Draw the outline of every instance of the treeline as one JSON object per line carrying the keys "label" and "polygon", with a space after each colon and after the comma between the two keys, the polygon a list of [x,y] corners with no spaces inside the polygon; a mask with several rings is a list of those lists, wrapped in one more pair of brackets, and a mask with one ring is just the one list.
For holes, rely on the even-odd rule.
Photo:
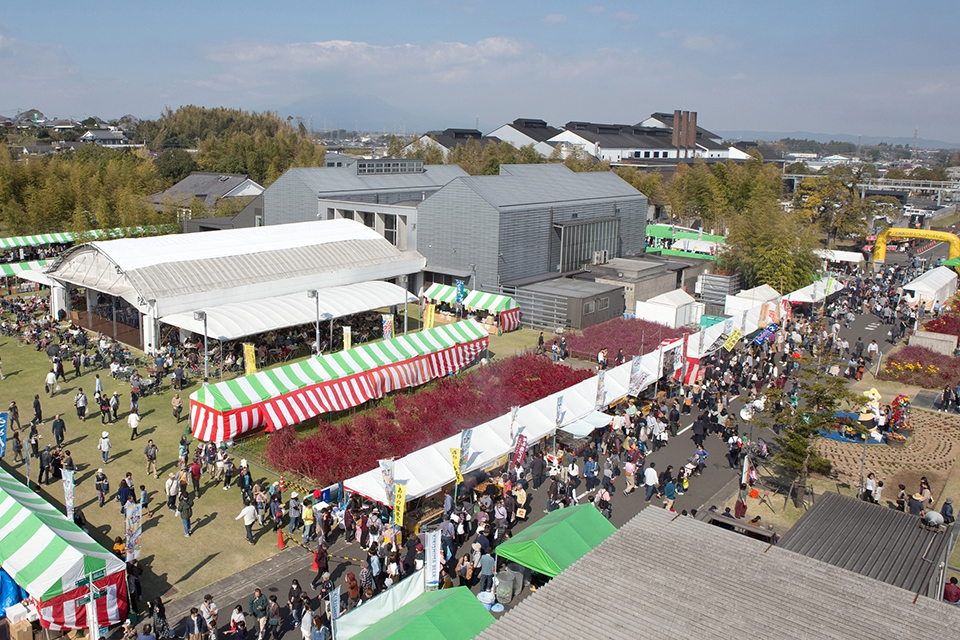
{"label": "treeline", "polygon": [[7,147],[0,144],[0,219],[5,234],[16,235],[122,227],[176,222],[175,214],[157,212],[146,199],[147,195],[160,191],[166,186],[151,157],[144,153],[107,149],[94,145],[85,146],[75,153],[45,156],[16,161]]}
{"label": "treeline", "polygon": [[[245,174],[266,187],[291,167],[323,166],[326,148],[314,143],[302,123],[297,127],[272,112],[257,113],[225,108],[206,108],[189,105],[173,111],[168,108],[156,121],[141,121],[136,128],[136,138],[146,140],[147,146],[154,151],[163,151],[160,162],[178,167],[177,171],[166,171],[166,177],[174,181],[194,170]],[[176,149],[196,149],[195,166],[184,160],[183,152],[177,153]],[[164,161],[163,155],[177,157],[176,161]]]}

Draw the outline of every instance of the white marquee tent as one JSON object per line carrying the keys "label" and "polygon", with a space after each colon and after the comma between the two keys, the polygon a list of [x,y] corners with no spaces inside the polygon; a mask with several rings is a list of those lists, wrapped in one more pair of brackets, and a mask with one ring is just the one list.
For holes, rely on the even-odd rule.
{"label": "white marquee tent", "polygon": [[751,289],[742,290],[735,295],[726,295],[724,314],[728,316],[736,316],[744,311],[778,299],[780,298],[780,293],[765,283]]}
{"label": "white marquee tent", "polygon": [[673,328],[677,328],[697,323],[702,315],[702,305],[698,305],[694,298],[682,290],[678,289],[636,303],[636,317],[651,321]]}
{"label": "white marquee tent", "polygon": [[944,302],[953,296],[957,290],[957,274],[952,268],[940,266],[926,272],[903,287],[904,291],[907,292],[907,300],[911,305],[919,303],[928,308],[932,307],[935,302]]}

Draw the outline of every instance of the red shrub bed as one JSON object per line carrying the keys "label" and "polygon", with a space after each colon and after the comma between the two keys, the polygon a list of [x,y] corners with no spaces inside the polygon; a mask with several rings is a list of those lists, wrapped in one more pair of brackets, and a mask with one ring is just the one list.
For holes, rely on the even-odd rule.
{"label": "red shrub bed", "polygon": [[882,380],[893,380],[912,385],[935,389],[942,388],[947,385],[954,387],[960,380],[960,358],[944,355],[923,347],[915,346],[906,346],[888,358],[881,369],[879,377]]}
{"label": "red shrub bed", "polygon": [[948,313],[929,321],[923,324],[923,329],[933,332],[952,335],[956,336],[960,336],[960,314],[952,313]]}
{"label": "red shrub bed", "polygon": [[547,359],[529,355],[504,360],[460,376],[446,378],[429,388],[395,394],[393,411],[383,407],[360,412],[350,420],[338,425],[320,421],[318,431],[305,438],[299,438],[294,428],[287,428],[269,436],[266,450],[267,460],[280,470],[293,472],[324,484],[346,479],[375,467],[379,459],[402,456],[508,412],[511,406],[527,404],[586,379],[591,372],[553,364]]}
{"label": "red shrub bed", "polygon": [[643,355],[652,351],[664,340],[678,338],[689,332],[686,328],[672,329],[657,323],[640,319],[615,318],[606,322],[589,327],[580,334],[569,337],[567,341],[568,350],[575,355],[593,360],[601,348],[606,347],[608,351],[608,358],[612,363],[617,353],[618,349],[622,349],[626,358]]}

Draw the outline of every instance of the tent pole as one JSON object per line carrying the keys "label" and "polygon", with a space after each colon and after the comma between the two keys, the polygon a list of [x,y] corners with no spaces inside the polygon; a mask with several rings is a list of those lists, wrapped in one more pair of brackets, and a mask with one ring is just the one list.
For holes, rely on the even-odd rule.
{"label": "tent pole", "polygon": [[[333,339],[334,323],[334,319],[332,316],[330,321],[329,340],[329,352],[333,354]],[[318,348],[318,356],[319,354],[319,346]]]}

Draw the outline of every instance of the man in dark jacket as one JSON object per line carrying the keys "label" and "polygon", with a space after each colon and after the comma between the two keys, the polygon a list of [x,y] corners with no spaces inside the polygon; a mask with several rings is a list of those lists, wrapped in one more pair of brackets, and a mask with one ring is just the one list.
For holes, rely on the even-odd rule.
{"label": "man in dark jacket", "polygon": [[539,489],[543,481],[545,466],[545,462],[542,454],[538,453],[531,463],[531,469],[533,477],[534,489]]}
{"label": "man in dark jacket", "polygon": [[[39,484],[49,484],[52,471],[53,458],[50,452],[50,447],[46,446],[39,456],[40,462],[40,469],[37,482]],[[43,480],[46,475],[46,481]]]}
{"label": "man in dark jacket", "polygon": [[190,521],[193,515],[192,510],[193,502],[188,493],[181,493],[178,505],[178,509],[185,533],[185,537],[190,537]]}

